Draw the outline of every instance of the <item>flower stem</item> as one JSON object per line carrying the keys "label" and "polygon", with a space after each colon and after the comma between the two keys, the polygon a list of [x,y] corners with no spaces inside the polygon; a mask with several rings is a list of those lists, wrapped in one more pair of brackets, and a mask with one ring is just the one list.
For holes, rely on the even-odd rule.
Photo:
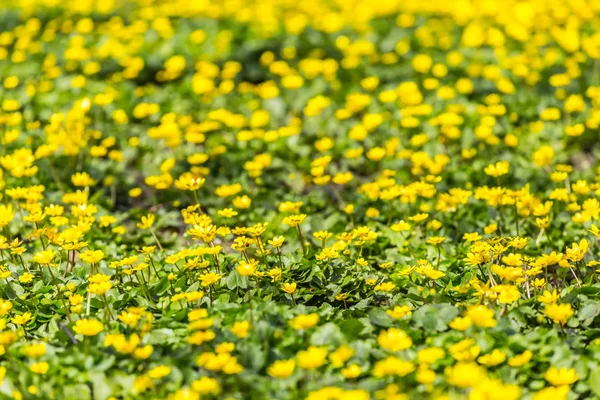
{"label": "flower stem", "polygon": [[305,245],[304,238],[303,234],[299,225],[296,226],[297,229],[302,249],[304,255],[307,255],[307,249]]}

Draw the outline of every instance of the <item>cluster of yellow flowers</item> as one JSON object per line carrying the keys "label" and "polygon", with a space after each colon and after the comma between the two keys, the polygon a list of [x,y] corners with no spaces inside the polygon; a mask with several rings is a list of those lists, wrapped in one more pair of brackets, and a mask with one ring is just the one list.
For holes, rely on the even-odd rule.
{"label": "cluster of yellow flowers", "polygon": [[171,0],[99,1],[16,0],[0,5],[0,373],[3,394],[12,398],[164,398],[409,399],[570,399],[600,396],[595,370],[600,349],[599,314],[600,169],[597,140],[600,115],[600,0],[480,0],[441,1],[393,0],[309,1]]}

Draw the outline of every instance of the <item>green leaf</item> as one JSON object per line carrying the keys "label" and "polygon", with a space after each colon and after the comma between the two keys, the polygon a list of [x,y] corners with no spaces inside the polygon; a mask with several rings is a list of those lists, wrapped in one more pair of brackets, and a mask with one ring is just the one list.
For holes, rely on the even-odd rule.
{"label": "green leaf", "polygon": [[589,303],[579,310],[577,316],[580,321],[582,321],[583,325],[587,326],[591,324],[596,316],[600,313],[600,304],[595,302],[593,303]]}
{"label": "green leaf", "polygon": [[356,340],[360,335],[363,330],[364,330],[365,326],[360,320],[356,319],[349,319],[342,321],[339,325],[341,331],[346,337],[349,341]]}
{"label": "green leaf", "polygon": [[337,346],[343,343],[344,336],[339,328],[335,323],[329,322],[319,327],[311,336],[310,340],[312,344],[317,345],[322,345],[329,344]]}
{"label": "green leaf", "polygon": [[226,279],[226,285],[228,289],[233,290],[239,287],[239,288],[246,289],[247,287],[247,283],[246,279],[242,276],[235,269],[230,272],[230,273]]}
{"label": "green leaf", "polygon": [[437,331],[439,332],[444,331],[448,328],[447,324],[458,315],[458,310],[450,304],[436,304],[434,305],[425,305],[415,311],[413,315],[413,319],[417,327],[421,327],[427,331]]}
{"label": "green leaf", "polygon": [[174,333],[173,329],[166,328],[162,328],[154,331],[149,334],[148,344],[163,345],[173,340],[174,338]]}
{"label": "green leaf", "polygon": [[44,284],[43,280],[39,280],[33,285],[32,292],[34,293],[38,292],[42,288]]}
{"label": "green leaf", "polygon": [[354,305],[355,306],[349,307],[352,309],[359,310],[363,310],[367,307],[369,303],[369,299],[363,299]]}
{"label": "green leaf", "polygon": [[382,327],[391,327],[393,320],[391,316],[381,309],[374,309],[368,312],[368,316],[371,324]]}
{"label": "green leaf", "polygon": [[112,389],[110,384],[105,374],[100,372],[93,371],[89,373],[89,378],[92,384],[93,390],[93,400],[106,400],[112,393]]}
{"label": "green leaf", "polygon": [[65,386],[63,391],[63,395],[65,400],[91,400],[91,394],[90,389],[86,384],[82,384],[75,385]]}
{"label": "green leaf", "polygon": [[592,366],[590,366],[590,372],[587,383],[588,383],[592,392],[598,397],[600,397],[600,369],[596,366],[595,365],[592,369]]}
{"label": "green leaf", "polygon": [[242,353],[242,360],[243,364],[253,371],[258,371],[263,368],[266,362],[266,356],[260,345],[257,343],[249,343]]}
{"label": "green leaf", "polygon": [[114,365],[115,361],[115,357],[114,355],[110,355],[99,363],[95,365],[94,369],[97,371],[105,371],[109,369]]}
{"label": "green leaf", "polygon": [[585,286],[580,288],[576,288],[569,292],[564,298],[564,302],[571,302],[575,300],[579,295],[585,295],[589,297],[598,297],[600,294],[600,287]]}

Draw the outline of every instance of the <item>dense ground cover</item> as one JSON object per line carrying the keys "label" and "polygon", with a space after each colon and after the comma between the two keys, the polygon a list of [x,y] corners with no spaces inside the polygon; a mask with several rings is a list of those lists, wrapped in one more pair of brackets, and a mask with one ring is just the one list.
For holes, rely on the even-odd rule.
{"label": "dense ground cover", "polygon": [[600,74],[600,1],[427,1],[373,0],[329,1],[98,1],[4,0],[0,6],[0,397],[19,399],[423,399],[571,399],[600,397],[600,285],[598,281]]}

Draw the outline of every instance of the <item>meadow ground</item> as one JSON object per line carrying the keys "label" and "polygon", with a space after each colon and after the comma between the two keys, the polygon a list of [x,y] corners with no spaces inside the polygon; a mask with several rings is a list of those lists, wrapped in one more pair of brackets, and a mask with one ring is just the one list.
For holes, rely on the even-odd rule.
{"label": "meadow ground", "polygon": [[600,222],[600,0],[308,0],[102,0],[0,0],[0,399],[112,400],[153,399],[404,400],[408,399],[535,400],[600,398],[600,284],[598,280]]}

